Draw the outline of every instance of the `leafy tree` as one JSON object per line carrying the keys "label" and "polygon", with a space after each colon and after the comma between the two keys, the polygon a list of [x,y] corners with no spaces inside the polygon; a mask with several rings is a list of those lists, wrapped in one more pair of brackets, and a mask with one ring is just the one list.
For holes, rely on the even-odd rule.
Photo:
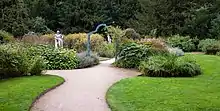
{"label": "leafy tree", "polygon": [[27,21],[29,20],[27,11],[25,7],[24,1],[22,0],[1,0],[1,2],[0,2],[2,7],[1,10],[0,29],[2,29],[8,32],[10,32],[14,35],[16,36],[20,36],[27,32],[28,28],[27,25]]}

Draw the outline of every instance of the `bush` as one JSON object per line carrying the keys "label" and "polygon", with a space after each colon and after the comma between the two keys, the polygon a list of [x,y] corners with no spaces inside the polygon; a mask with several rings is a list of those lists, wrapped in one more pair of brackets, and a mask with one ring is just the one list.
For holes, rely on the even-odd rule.
{"label": "bush", "polygon": [[86,34],[84,33],[80,33],[78,34],[70,34],[64,37],[64,47],[67,47],[71,49],[74,49],[78,52],[82,52],[86,50],[86,43],[87,39],[86,38]]}
{"label": "bush", "polygon": [[115,49],[114,44],[110,44],[104,43],[101,45],[101,47],[97,52],[99,56],[104,57],[111,58],[115,57]]}
{"label": "bush", "polygon": [[[82,52],[86,50],[87,48],[87,34],[85,33],[80,33],[76,34],[70,34],[65,37],[64,38],[64,46],[70,48],[70,49],[74,49],[78,52]],[[101,35],[97,34],[93,34],[91,37],[91,49],[96,52],[97,51],[100,49],[100,44],[104,43],[104,39]]]}
{"label": "bush", "polygon": [[170,48],[168,49],[170,53],[175,55],[178,56],[184,56],[184,51],[183,53],[182,49],[176,48]]}
{"label": "bush", "polygon": [[50,33],[52,34],[45,34],[41,36],[40,35],[40,39],[41,39],[43,44],[48,44],[46,45],[50,44],[54,45],[55,43],[54,44],[55,40],[54,35],[55,37],[54,33]]}
{"label": "bush", "polygon": [[142,44],[148,46],[155,49],[161,50],[168,51],[167,48],[168,48],[164,40],[160,38],[155,39],[157,38],[145,38],[147,39],[142,39],[137,43]]}
{"label": "bush", "polygon": [[45,19],[44,19],[41,17],[35,17],[37,18],[33,18],[30,22],[30,29],[35,32],[39,33],[43,33],[44,34],[51,31],[47,26],[46,23]]}
{"label": "bush", "polygon": [[14,39],[13,35],[5,31],[1,30],[0,31],[0,44],[3,43],[7,43],[13,41]]}
{"label": "bush", "polygon": [[41,73],[44,69],[44,62],[38,57],[28,56],[27,51],[27,50],[18,44],[10,45],[12,44],[9,44],[5,45],[1,45],[0,48],[0,76],[1,80],[3,78],[15,77],[31,75],[36,75],[41,74]]}
{"label": "bush", "polygon": [[197,50],[196,49],[196,47],[194,43],[194,42],[195,41],[188,36],[183,37],[185,36],[175,35],[173,36],[172,36],[167,39],[167,43],[171,45],[171,47],[177,47],[181,49],[186,52],[189,52]]}
{"label": "bush", "polygon": [[35,34],[25,34],[22,38],[22,40],[21,41],[25,43],[36,44],[34,45],[41,44],[48,44],[46,45],[50,44],[48,45],[53,45],[55,40],[54,39],[54,35],[52,34],[47,34],[40,36],[39,36]]}
{"label": "bush", "polygon": [[117,67],[128,68],[137,68],[139,65],[141,61],[142,60],[143,60],[148,57],[148,49],[145,47],[141,45],[139,45],[135,43],[128,43],[130,44],[125,44],[121,47],[118,55],[117,56],[117,62],[116,60],[115,64]]}
{"label": "bush", "polygon": [[219,56],[220,56],[220,52],[217,52],[216,55]]}
{"label": "bush", "polygon": [[77,67],[78,63],[78,61],[76,57],[76,52],[74,50],[58,49],[54,49],[54,47],[45,45],[40,45],[36,46],[32,46],[29,48],[29,52],[30,56],[42,56],[43,58],[46,62],[46,69],[51,70],[64,70],[73,69]]}
{"label": "bush", "polygon": [[92,56],[86,56],[86,52],[81,52],[83,53],[79,53],[77,56],[78,61],[79,59],[79,63],[77,67],[78,69],[91,67],[96,65],[99,64],[99,59],[97,55],[93,54],[90,55]]}
{"label": "bush", "polygon": [[134,39],[132,40],[140,39],[141,38],[140,34],[139,34],[133,29],[129,28],[127,29],[126,29],[124,33],[123,38]]}
{"label": "bush", "polygon": [[178,57],[174,55],[169,55],[163,56],[159,55],[157,56],[153,56],[148,59],[148,60],[141,62],[140,67],[139,65],[139,70],[144,74],[142,75],[153,77],[192,77],[201,74],[201,70],[199,65],[193,60],[185,57]]}
{"label": "bush", "polygon": [[206,40],[201,40],[198,46],[199,49],[207,54],[215,54],[220,51],[220,42],[214,39],[204,39]]}
{"label": "bush", "polygon": [[[91,47],[92,51],[97,52],[102,48],[102,45],[100,44],[105,44],[106,43],[103,36],[102,36],[98,34],[93,34],[91,37]],[[87,44],[87,40],[86,38],[86,42]]]}

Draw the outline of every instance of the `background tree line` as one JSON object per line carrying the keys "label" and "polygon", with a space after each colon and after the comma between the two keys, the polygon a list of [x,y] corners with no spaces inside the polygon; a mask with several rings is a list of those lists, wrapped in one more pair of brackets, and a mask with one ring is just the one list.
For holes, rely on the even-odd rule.
{"label": "background tree line", "polygon": [[[176,0],[1,0],[0,3],[1,8],[0,29],[7,31],[17,36],[21,36],[26,33],[30,31],[41,33],[46,33],[52,30],[54,31],[60,29],[65,33],[86,32],[91,31],[96,25],[100,23],[104,23],[121,26],[123,28],[134,28],[138,33],[146,35],[150,34],[157,36],[167,36],[176,34],[185,35],[189,35],[192,37],[197,37],[201,39],[206,38],[216,38],[220,37],[220,0],[180,0],[182,1]],[[111,23],[114,21],[114,24]]]}

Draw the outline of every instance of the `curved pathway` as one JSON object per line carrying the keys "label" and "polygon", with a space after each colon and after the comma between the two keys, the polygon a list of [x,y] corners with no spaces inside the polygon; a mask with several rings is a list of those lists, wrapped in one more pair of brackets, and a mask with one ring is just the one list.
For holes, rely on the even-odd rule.
{"label": "curved pathway", "polygon": [[116,82],[124,78],[126,78],[138,75],[139,73],[135,71],[128,70],[111,67],[110,64],[115,60],[110,60],[102,62],[101,63],[101,64],[97,66],[91,68],[74,70],[57,71],[59,70],[52,71],[48,71],[47,74],[51,74],[58,75],[64,78],[66,81],[64,84],[54,90],[51,91],[47,93],[38,100],[36,102],[32,108],[31,111],[110,111],[107,104],[106,105],[105,95],[109,87],[115,83]]}

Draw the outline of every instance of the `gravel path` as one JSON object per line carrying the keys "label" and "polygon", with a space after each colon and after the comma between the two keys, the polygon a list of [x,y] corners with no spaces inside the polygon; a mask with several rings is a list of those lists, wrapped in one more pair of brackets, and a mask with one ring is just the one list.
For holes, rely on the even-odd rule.
{"label": "gravel path", "polygon": [[111,60],[107,61],[101,62],[101,64],[97,66],[90,68],[85,69],[73,70],[57,71],[59,70],[52,71],[48,71],[47,74],[51,74],[58,75],[64,78],[66,81],[64,84],[54,90],[53,90],[49,92],[43,96],[38,100],[36,102],[32,108],[31,111],[110,111],[107,104],[106,103],[105,99],[105,95],[109,87],[112,85],[116,82],[124,78],[126,78],[138,75],[138,72],[134,71],[116,68],[110,66],[110,64],[115,60]]}

